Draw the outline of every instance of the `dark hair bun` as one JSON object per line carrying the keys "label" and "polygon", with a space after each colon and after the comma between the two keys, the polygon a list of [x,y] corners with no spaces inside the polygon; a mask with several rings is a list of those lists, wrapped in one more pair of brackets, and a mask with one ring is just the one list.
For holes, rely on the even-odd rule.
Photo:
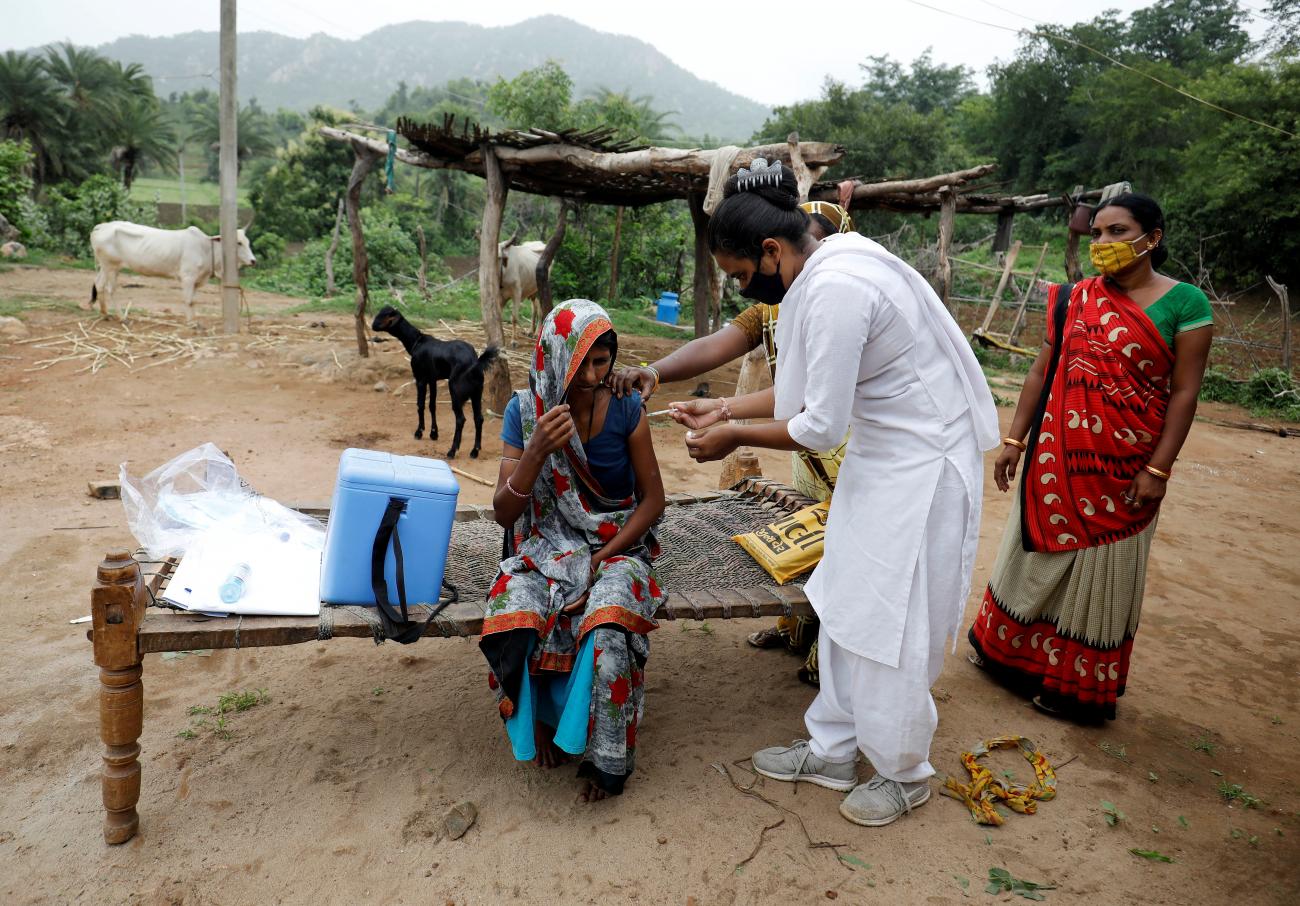
{"label": "dark hair bun", "polygon": [[722,251],[758,262],[762,255],[762,242],[768,238],[781,238],[797,243],[806,235],[810,222],[808,215],[799,208],[798,188],[793,172],[783,165],[774,164],[765,172],[760,167],[757,175],[752,171],[732,176],[724,186],[724,197],[709,219],[707,234],[710,251]]}

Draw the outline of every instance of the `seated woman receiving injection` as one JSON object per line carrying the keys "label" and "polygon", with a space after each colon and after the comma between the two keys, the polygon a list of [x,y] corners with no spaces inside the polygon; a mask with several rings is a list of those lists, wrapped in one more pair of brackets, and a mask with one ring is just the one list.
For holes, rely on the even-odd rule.
{"label": "seated woman receiving injection", "polygon": [[551,767],[580,754],[579,776],[587,780],[583,799],[594,800],[620,794],[633,769],[637,728],[644,711],[643,676],[648,653],[647,634],[657,626],[652,614],[666,599],[650,567],[659,550],[652,529],[666,506],[663,487],[639,393],[616,399],[606,385],[617,355],[617,338],[607,313],[592,301],[571,300],[558,306],[543,322],[529,374],[529,388],[513,395],[503,416],[503,451],[494,503],[497,522],[507,529],[507,555],[489,595],[480,646],[490,666],[490,679],[515,757]]}

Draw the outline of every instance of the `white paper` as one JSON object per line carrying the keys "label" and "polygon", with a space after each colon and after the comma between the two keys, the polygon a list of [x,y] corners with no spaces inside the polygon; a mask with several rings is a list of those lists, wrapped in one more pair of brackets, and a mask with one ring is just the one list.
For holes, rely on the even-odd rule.
{"label": "white paper", "polygon": [[[318,615],[320,611],[319,588],[321,553],[320,548],[277,533],[258,533],[244,534],[214,529],[206,532],[190,546],[164,591],[163,598],[181,608],[212,615],[236,614],[257,615]],[[219,589],[236,565],[241,563],[249,564],[249,574],[242,597],[230,605],[221,600]]]}

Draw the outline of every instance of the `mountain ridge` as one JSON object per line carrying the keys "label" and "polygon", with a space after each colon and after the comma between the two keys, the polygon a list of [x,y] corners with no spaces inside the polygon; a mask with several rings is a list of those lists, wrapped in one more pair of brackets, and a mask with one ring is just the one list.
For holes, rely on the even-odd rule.
{"label": "mountain ridge", "polygon": [[[458,77],[492,81],[499,77],[509,78],[554,58],[573,79],[575,100],[602,88],[652,97],[654,109],[672,111],[671,118],[687,136],[744,142],[763,122],[771,109],[694,75],[640,38],[597,31],[559,15],[544,15],[506,26],[481,26],[463,22],[419,20],[383,26],[356,39],[337,38],[321,32],[300,39],[265,31],[240,32],[237,47],[240,102],[255,98],[263,108],[307,109],[317,103],[345,107],[354,102],[369,110],[380,106],[403,80],[410,86],[436,87]],[[112,59],[143,64],[160,96],[206,87],[217,88],[218,32],[192,31],[165,37],[127,36],[95,48]]]}

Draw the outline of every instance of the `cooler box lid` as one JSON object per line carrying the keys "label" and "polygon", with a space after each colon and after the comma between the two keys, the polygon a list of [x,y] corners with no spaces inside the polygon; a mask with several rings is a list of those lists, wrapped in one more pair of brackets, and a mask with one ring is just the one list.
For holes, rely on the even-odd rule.
{"label": "cooler box lid", "polygon": [[354,489],[389,494],[400,491],[404,496],[456,498],[460,486],[446,462],[434,459],[351,448],[344,451],[340,460],[338,480],[340,485]]}

